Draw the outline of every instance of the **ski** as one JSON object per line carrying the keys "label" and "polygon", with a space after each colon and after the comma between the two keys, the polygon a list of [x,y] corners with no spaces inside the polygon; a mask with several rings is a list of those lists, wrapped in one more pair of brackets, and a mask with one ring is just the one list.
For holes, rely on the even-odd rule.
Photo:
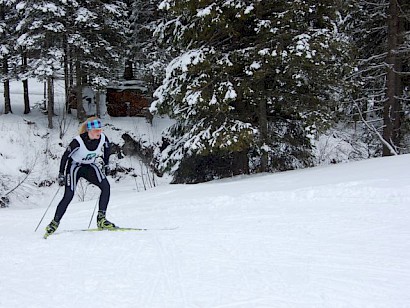
{"label": "ski", "polygon": [[[113,231],[121,232],[121,231],[125,232],[126,231],[139,231],[166,230],[175,230],[179,227],[158,228],[144,228],[124,227],[115,227],[117,228],[107,229],[92,228],[88,229],[80,229],[64,230],[58,231],[58,230],[54,233],[52,234],[56,235],[64,233],[83,232],[93,232],[108,231],[112,232]],[[42,238],[47,239],[51,234],[46,233]]]}
{"label": "ski", "polygon": [[109,229],[105,229],[93,228],[87,229],[69,230],[65,230],[63,231],[72,232],[79,231],[88,232],[107,231],[141,231],[160,230],[174,230],[178,228],[178,227],[158,228],[144,228],[126,227],[114,227],[116,228]]}
{"label": "ski", "polygon": [[72,232],[79,231],[89,232],[104,231],[148,231],[148,229],[144,228],[138,228],[120,227],[114,227],[116,228],[106,229],[92,228],[88,229],[70,230],[64,230],[69,232],[72,231]]}

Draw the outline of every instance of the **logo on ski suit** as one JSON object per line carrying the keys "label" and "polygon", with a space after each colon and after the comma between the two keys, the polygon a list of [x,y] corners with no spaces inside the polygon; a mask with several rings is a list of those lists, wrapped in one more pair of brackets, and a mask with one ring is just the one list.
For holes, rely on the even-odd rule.
{"label": "logo on ski suit", "polygon": [[96,157],[96,153],[91,153],[87,154],[87,155],[83,160],[87,161],[90,160],[91,160]]}

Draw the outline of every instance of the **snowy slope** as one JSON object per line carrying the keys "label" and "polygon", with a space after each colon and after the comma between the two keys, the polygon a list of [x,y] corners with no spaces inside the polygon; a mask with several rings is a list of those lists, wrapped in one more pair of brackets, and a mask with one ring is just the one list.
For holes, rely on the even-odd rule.
{"label": "snowy slope", "polygon": [[[249,176],[195,185],[165,185],[138,193],[132,184],[113,187],[108,218],[121,226],[145,227],[153,230],[137,232],[63,232],[67,230],[87,228],[96,200],[71,204],[59,228],[59,233],[44,240],[42,236],[45,225],[52,217],[55,205],[47,214],[39,232],[33,232],[47,206],[36,208],[12,207],[0,210],[1,241],[0,260],[0,307],[8,308],[65,307],[69,308],[116,307],[176,307],[361,307],[410,307],[410,193],[409,155],[375,159],[359,162],[267,175]],[[175,226],[177,230],[156,230],[158,228]]]}

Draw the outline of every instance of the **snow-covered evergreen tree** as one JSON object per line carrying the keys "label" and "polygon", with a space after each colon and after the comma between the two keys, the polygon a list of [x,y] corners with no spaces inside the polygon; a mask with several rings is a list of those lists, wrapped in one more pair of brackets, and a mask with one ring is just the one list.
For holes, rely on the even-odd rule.
{"label": "snow-covered evergreen tree", "polygon": [[84,80],[97,87],[106,84],[108,79],[111,79],[113,71],[123,66],[121,59],[123,52],[124,33],[126,26],[126,7],[124,2],[119,0],[98,2],[86,0],[44,0],[40,1],[28,0],[20,0],[16,6],[21,19],[16,28],[19,36],[17,48],[28,51],[30,72],[36,76],[43,78],[48,78],[64,71],[68,87],[73,85],[72,78],[69,73],[74,71],[79,89]]}
{"label": "snow-covered evergreen tree", "polygon": [[77,1],[77,6],[72,5],[69,9],[69,18],[66,24],[67,30],[67,43],[73,51],[73,57],[81,62],[81,69],[88,78],[89,83],[98,85],[106,83],[107,79],[112,77],[113,70],[123,68],[122,59],[125,53],[124,46],[125,41],[124,37],[127,26],[126,22],[127,6],[123,0],[97,2],[89,0]]}
{"label": "snow-covered evergreen tree", "polygon": [[[343,49],[345,42],[338,29],[335,1],[268,1],[170,1],[164,0],[159,7],[168,12],[168,20],[161,25],[159,33],[166,43],[172,44],[177,55],[168,66],[163,84],[155,92],[156,99],[151,110],[170,115],[177,123],[167,132],[161,152],[156,153],[159,167],[176,173],[177,181],[196,181],[195,175],[177,177],[185,167],[204,170],[207,164],[205,179],[220,175],[218,161],[225,165],[234,174],[252,171],[280,170],[304,166],[310,164],[310,136],[330,121],[336,106],[334,92],[339,85],[344,68]],[[203,165],[194,167],[195,160]]]}
{"label": "snow-covered evergreen tree", "polygon": [[55,75],[57,71],[61,69],[63,53],[61,48],[64,35],[66,29],[62,20],[66,17],[67,12],[62,1],[54,0],[41,1],[29,0],[24,1],[18,1],[16,7],[19,14],[20,20],[16,27],[18,37],[16,49],[22,49],[30,55],[30,66],[32,74],[40,78],[44,78]]}
{"label": "snow-covered evergreen tree", "polygon": [[66,11],[63,2],[58,0],[43,0],[39,1],[29,0],[17,1],[16,7],[20,20],[16,27],[16,31],[18,37],[15,49],[18,50],[28,58],[27,65],[24,64],[25,71],[22,74],[34,76],[47,82],[47,109],[49,124],[49,128],[53,128],[52,117],[54,113],[53,80],[61,69],[63,60],[62,42],[65,30],[63,20],[66,16]]}
{"label": "snow-covered evergreen tree", "polygon": [[167,46],[161,46],[158,42],[157,38],[153,35],[156,31],[158,26],[163,20],[163,14],[158,10],[158,6],[161,0],[134,0],[129,3],[130,16],[129,17],[129,23],[130,27],[128,31],[129,56],[137,74],[136,78],[144,79],[152,89],[160,85],[164,76],[164,67],[168,64],[170,56]]}
{"label": "snow-covered evergreen tree", "polygon": [[3,84],[4,88],[4,113],[12,112],[11,104],[10,91],[10,87],[9,82],[12,75],[12,71],[10,61],[13,56],[14,52],[15,37],[14,34],[13,26],[16,21],[16,15],[14,7],[14,0],[0,0],[0,68],[1,66],[0,72],[1,80]]}

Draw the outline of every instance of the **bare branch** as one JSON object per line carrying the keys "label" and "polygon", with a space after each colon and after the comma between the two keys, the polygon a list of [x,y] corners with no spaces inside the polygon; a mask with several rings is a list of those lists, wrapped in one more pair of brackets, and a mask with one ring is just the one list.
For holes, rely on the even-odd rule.
{"label": "bare branch", "polygon": [[377,130],[374,126],[369,124],[368,121],[365,120],[361,111],[358,105],[356,103],[355,105],[359,113],[360,117],[362,121],[369,129],[369,130],[373,131],[383,144],[388,148],[392,155],[398,155],[398,154],[394,148],[389,144]]}

